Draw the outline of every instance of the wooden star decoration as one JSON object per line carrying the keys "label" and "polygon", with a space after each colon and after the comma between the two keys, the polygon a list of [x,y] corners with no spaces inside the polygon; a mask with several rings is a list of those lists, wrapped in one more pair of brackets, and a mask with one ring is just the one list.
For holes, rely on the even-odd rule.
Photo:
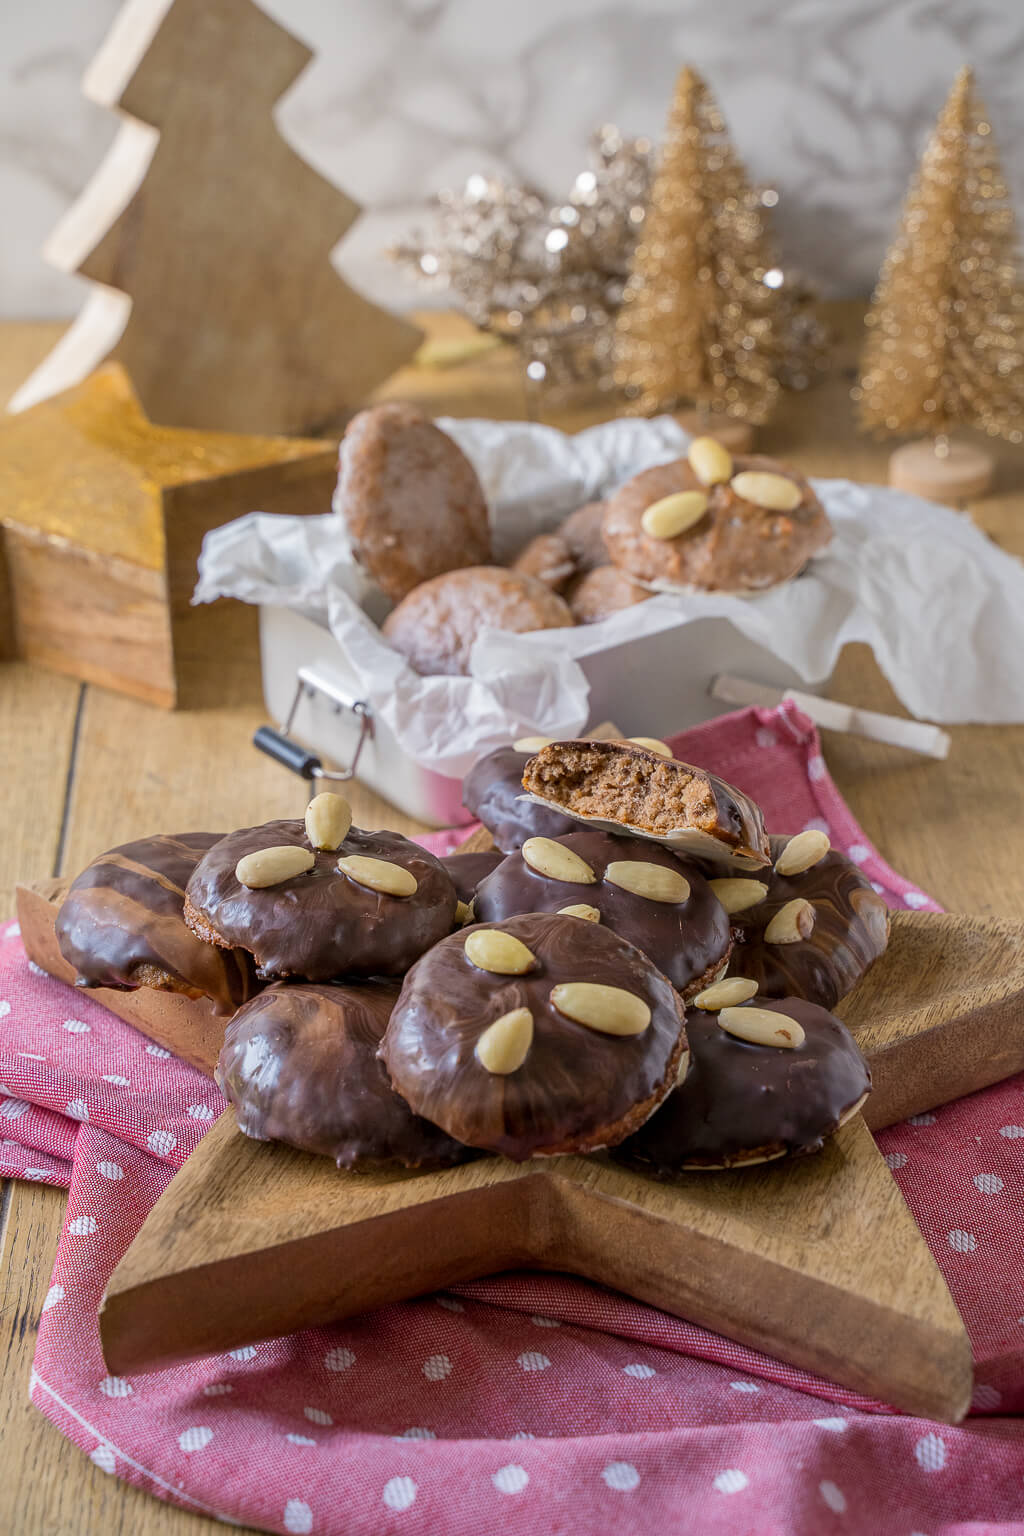
{"label": "wooden star decoration", "polygon": [[[870,1132],[1024,1070],[1024,924],[927,913],[895,913],[889,949],[839,1008],[870,1062],[876,1086],[863,1111],[840,1130],[819,1156],[728,1173],[689,1174],[661,1184],[598,1156],[537,1159],[520,1165],[493,1156],[439,1172],[344,1173],[328,1160],[240,1136],[230,1110],[216,1123],[154,1207],[107,1285],[99,1320],[105,1363],[117,1375],[149,1370],[192,1356],[216,1353],[507,1269],[564,1271],[607,1286],[908,1412],[955,1423],[968,1411],[972,1387],[971,1344],[945,1284]],[[151,1037],[211,1071],[221,1030],[208,1005],[157,994],[98,992],[96,996]],[[69,980],[52,931],[59,890],[20,891],[19,913],[29,955],[49,972]]]}

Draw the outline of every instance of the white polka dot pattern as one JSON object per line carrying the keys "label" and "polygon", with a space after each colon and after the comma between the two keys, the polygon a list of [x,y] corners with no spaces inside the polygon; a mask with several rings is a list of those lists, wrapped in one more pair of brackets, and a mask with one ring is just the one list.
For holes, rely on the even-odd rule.
{"label": "white polka dot pattern", "polygon": [[389,1480],[385,1485],[382,1492],[382,1502],[390,1509],[396,1512],[402,1512],[411,1507],[415,1500],[417,1491],[417,1486],[413,1479],[407,1476],[397,1476]]}
{"label": "white polka dot pattern", "polygon": [[616,1461],[608,1464],[603,1468],[601,1476],[608,1488],[617,1492],[631,1492],[639,1486],[641,1479],[637,1468],[631,1463],[624,1461]]}

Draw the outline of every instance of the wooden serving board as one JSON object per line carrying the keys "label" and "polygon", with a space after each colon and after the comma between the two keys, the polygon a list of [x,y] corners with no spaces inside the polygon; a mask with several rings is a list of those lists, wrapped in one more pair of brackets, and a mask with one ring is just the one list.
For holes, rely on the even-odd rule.
{"label": "wooden serving board", "polygon": [[[322,1158],[240,1137],[229,1112],[211,1130],[154,1208],[108,1285],[99,1318],[105,1360],[115,1374],[151,1369],[191,1355],[219,1352],[511,1267],[563,1270],[603,1283],[907,1411],[955,1422],[970,1405],[971,1369],[969,1342],[946,1286],[870,1135],[881,1127],[1024,1069],[1024,927],[993,919],[896,912],[889,949],[841,1008],[872,1066],[877,1087],[864,1108],[817,1157],[735,1173],[692,1174],[661,1184],[598,1157],[542,1159],[521,1166],[493,1157],[437,1173],[346,1174]],[[158,993],[102,991],[94,996],[155,1040],[209,1072],[225,1026],[208,1005]],[[66,981],[72,975],[56,949],[53,925],[61,886],[19,889],[19,916],[27,950],[36,963]]]}

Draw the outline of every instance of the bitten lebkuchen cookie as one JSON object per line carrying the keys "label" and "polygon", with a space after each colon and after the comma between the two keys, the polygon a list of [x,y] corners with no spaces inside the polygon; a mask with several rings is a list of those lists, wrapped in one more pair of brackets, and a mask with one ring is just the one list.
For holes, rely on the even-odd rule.
{"label": "bitten lebkuchen cookie", "polygon": [[711,774],[630,741],[579,740],[549,743],[525,762],[522,780],[524,790],[545,806],[609,831],[651,837],[688,853],[741,868],[755,869],[769,865],[768,841],[759,807],[746,795]]}

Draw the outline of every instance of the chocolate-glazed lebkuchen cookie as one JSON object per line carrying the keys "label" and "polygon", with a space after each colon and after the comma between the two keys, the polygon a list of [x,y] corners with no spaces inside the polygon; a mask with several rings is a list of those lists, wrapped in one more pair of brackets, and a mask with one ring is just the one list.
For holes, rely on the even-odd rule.
{"label": "chocolate-glazed lebkuchen cookie", "polygon": [[[846,1026],[824,1009],[797,998],[771,999],[755,996],[737,1005],[719,1006],[711,988],[707,1011],[692,1006],[685,1017],[689,1054],[680,1083],[645,1125],[614,1151],[614,1157],[654,1177],[669,1177],[681,1171],[731,1168],[819,1151],[827,1137],[857,1110],[870,1088],[870,1071]],[[718,988],[737,986],[741,978],[727,978]]]}
{"label": "chocolate-glazed lebkuchen cookie", "polygon": [[769,864],[768,841],[760,809],[751,798],[706,771],[674,760],[632,741],[572,740],[548,743],[525,762],[522,781],[525,790],[542,805],[608,831],[650,837],[675,850],[740,869],[756,869]]}
{"label": "chocolate-glazed lebkuchen cookie", "polygon": [[311,803],[305,820],[280,820],[232,833],[212,847],[196,868],[187,886],[185,918],[192,930],[211,943],[244,947],[254,955],[259,974],[266,979],[293,977],[322,982],[348,977],[400,975],[427,949],[451,930],[457,901],[453,883],[435,856],[398,834],[386,831],[366,832],[351,826],[348,804],[339,796],[319,795]]}
{"label": "chocolate-glazed lebkuchen cookie", "polygon": [[221,833],[184,833],[149,837],[116,847],[93,860],[73,882],[56,918],[56,934],[61,954],[76,970],[76,985],[83,988],[107,987],[123,991],[145,987],[211,998],[218,1012],[231,1013],[258,989],[251,958],[244,949],[217,946],[203,941],[187,928],[183,915],[186,885],[200,858],[221,839]]}
{"label": "chocolate-glazed lebkuchen cookie", "polygon": [[413,1108],[462,1142],[521,1161],[536,1155],[592,1151],[615,1143],[637,1128],[673,1086],[684,1046],[681,1002],[669,983],[642,953],[601,925],[567,916],[530,913],[498,925],[474,925],[456,932],[429,951],[409,972],[384,1037],[382,1053],[394,1086]]}
{"label": "chocolate-glazed lebkuchen cookie", "polygon": [[774,867],[753,876],[764,895],[751,883],[747,888],[713,879],[712,888],[731,912],[736,943],[730,963],[731,972],[756,981],[760,992],[771,997],[797,996],[830,1009],[847,994],[888,946],[889,920],[887,905],[854,863],[830,847],[827,835],[812,830],[792,838],[773,836],[770,841]]}
{"label": "chocolate-glazed lebkuchen cookie", "polygon": [[510,854],[478,886],[474,903],[475,921],[491,923],[529,912],[564,912],[600,923],[644,952],[685,998],[709,983],[724,969],[732,944],[729,918],[697,866],[649,840],[612,835],[595,828],[583,828],[558,839],[530,838],[518,853]]}
{"label": "chocolate-glazed lebkuchen cookie", "polygon": [[499,849],[506,853],[516,851],[529,836],[557,837],[574,830],[575,824],[569,816],[526,799],[522,781],[523,769],[541,738],[525,738],[519,743],[496,749],[477,760],[463,782],[462,803],[490,832]]}
{"label": "chocolate-glazed lebkuchen cookie", "polygon": [[400,989],[397,983],[374,981],[348,985],[272,984],[234,1016],[227,1029],[215,1077],[235,1109],[239,1130],[255,1139],[280,1141],[300,1149],[332,1158],[341,1167],[358,1171],[396,1164],[418,1168],[447,1166],[475,1155],[413,1112],[391,1086],[377,1049]]}
{"label": "chocolate-glazed lebkuchen cookie", "polygon": [[462,853],[458,851],[442,858],[441,862],[454,884],[459,901],[467,905],[473,900],[478,885],[500,865],[506,855],[494,850]]}

